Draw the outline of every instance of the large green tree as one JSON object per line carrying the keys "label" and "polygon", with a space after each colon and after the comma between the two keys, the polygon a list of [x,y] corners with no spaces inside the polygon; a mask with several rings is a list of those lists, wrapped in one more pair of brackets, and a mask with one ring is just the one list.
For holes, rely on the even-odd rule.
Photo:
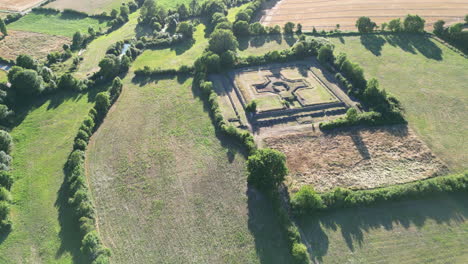
{"label": "large green tree", "polygon": [[31,96],[40,94],[44,88],[42,81],[42,77],[40,77],[36,71],[28,69],[16,72],[10,81],[12,85],[12,89],[19,95],[24,96]]}
{"label": "large green tree", "polygon": [[238,43],[237,40],[232,31],[228,30],[221,29],[217,30],[211,34],[211,38],[209,42],[209,49],[215,53],[220,54],[230,50],[235,52],[238,47]]}
{"label": "large green tree", "polygon": [[356,27],[357,27],[359,32],[362,33],[368,33],[373,31],[376,26],[377,26],[375,22],[371,21],[372,20],[368,17],[363,16],[359,18],[358,19],[356,22]]}
{"label": "large green tree", "polygon": [[258,188],[266,190],[274,190],[284,179],[288,172],[286,165],[286,158],[284,154],[276,150],[270,149],[260,149],[254,154],[249,157],[247,161],[248,177],[248,182]]}
{"label": "large green tree", "polygon": [[435,22],[433,26],[434,29],[433,30],[434,34],[439,35],[439,36],[443,34],[444,30],[445,21],[443,20],[439,20]]}
{"label": "large green tree", "polygon": [[403,24],[404,26],[404,30],[408,32],[423,32],[424,30],[425,20],[417,15],[407,15],[404,20]]}

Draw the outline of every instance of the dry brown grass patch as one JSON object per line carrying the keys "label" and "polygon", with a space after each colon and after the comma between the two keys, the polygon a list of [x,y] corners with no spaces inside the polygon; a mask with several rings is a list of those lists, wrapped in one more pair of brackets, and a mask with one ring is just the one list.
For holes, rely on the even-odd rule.
{"label": "dry brown grass patch", "polygon": [[288,180],[291,185],[292,192],[304,184],[311,184],[319,191],[325,191],[337,187],[346,187],[356,189],[365,189],[403,183],[445,174],[448,170],[444,163],[434,156],[427,146],[417,138],[415,134],[405,126],[391,126],[376,128],[355,128],[330,132],[326,134],[319,132],[308,132],[268,138],[264,139],[266,145],[279,150],[286,154],[288,166],[290,170],[290,176]]}
{"label": "dry brown grass patch", "polygon": [[0,56],[5,58],[14,60],[18,55],[23,54],[27,54],[32,56],[37,59],[45,59],[48,54],[53,51],[58,51],[62,50],[63,44],[69,44],[71,40],[67,37],[48,35],[39,33],[20,31],[11,31],[10,29],[9,34],[4,39],[0,40]]}

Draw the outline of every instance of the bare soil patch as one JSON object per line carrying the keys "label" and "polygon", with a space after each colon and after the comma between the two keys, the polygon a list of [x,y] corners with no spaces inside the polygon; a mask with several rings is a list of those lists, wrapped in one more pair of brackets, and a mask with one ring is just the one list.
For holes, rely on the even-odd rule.
{"label": "bare soil patch", "polygon": [[408,182],[445,174],[449,171],[444,163],[434,156],[427,146],[410,130],[405,126],[389,126],[377,128],[355,128],[335,131],[325,134],[321,132],[314,132],[298,133],[282,136],[265,138],[264,143],[269,147],[282,151],[287,157],[287,162],[290,172],[288,181],[291,185],[291,190],[295,191],[301,186],[307,184],[313,185],[319,191],[326,191],[336,187],[345,187],[355,189],[366,189]]}
{"label": "bare soil patch", "polygon": [[44,2],[44,0],[0,0],[0,10],[16,11],[19,12],[32,8],[38,5],[42,2]]}
{"label": "bare soil patch", "polygon": [[391,0],[387,1],[379,0],[342,0],[338,1],[334,0],[282,0],[275,4],[271,9],[267,10],[261,20],[262,23],[268,25],[283,25],[289,21],[302,24],[306,30],[311,30],[314,25],[318,29],[329,30],[335,28],[336,24],[340,24],[340,29],[351,30],[356,30],[355,25],[355,21],[361,16],[368,16],[379,25],[392,19],[397,18],[401,18],[409,14],[417,14],[423,17],[426,21],[427,28],[432,28],[433,23],[438,20],[442,19],[449,23],[462,22],[463,18],[468,12],[468,6],[466,1],[454,0],[441,1],[435,0],[415,0],[411,1],[397,0]]}
{"label": "bare soil patch", "polygon": [[0,56],[9,59],[16,59],[17,56],[21,54],[26,54],[30,55],[39,60],[44,59],[50,52],[54,51],[58,51],[62,49],[63,44],[68,44],[72,41],[67,37],[59,36],[55,36],[38,33],[21,31],[8,31],[9,35],[7,35],[4,39],[0,40]]}

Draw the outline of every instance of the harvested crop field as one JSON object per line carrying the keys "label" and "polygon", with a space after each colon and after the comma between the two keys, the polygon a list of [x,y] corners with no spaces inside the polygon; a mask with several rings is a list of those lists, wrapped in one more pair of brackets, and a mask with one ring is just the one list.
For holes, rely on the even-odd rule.
{"label": "harvested crop field", "polygon": [[36,6],[45,1],[43,0],[0,0],[0,10],[6,10],[11,11],[20,12],[25,10]]}
{"label": "harvested crop field", "polygon": [[458,22],[462,22],[464,17],[468,12],[468,6],[466,1],[460,0],[448,0],[444,1],[432,0],[415,0],[411,1],[397,0],[391,0],[387,1],[379,0],[344,0],[340,1],[332,0],[280,0],[277,4],[267,11],[261,19],[262,23],[268,25],[283,25],[287,22],[301,23],[305,30],[311,30],[314,25],[318,29],[330,30],[335,28],[337,24],[340,24],[340,28],[346,30],[356,30],[355,25],[356,20],[361,16],[368,16],[379,25],[392,19],[397,18],[402,18],[408,14],[418,14],[426,20],[426,27],[431,29],[433,23],[438,20],[442,19],[449,23]]}
{"label": "harvested crop field", "polygon": [[426,145],[419,140],[412,131],[405,126],[390,126],[377,128],[354,128],[346,130],[338,130],[327,133],[315,132],[300,133],[276,137],[265,138],[264,141],[267,146],[282,151],[287,157],[287,163],[290,170],[290,182],[292,186],[292,191],[305,184],[313,185],[319,191],[325,191],[337,187],[346,187],[356,189],[365,189],[403,183],[445,174],[449,171],[444,163],[434,156]]}
{"label": "harvested crop field", "polygon": [[30,55],[39,60],[46,58],[47,54],[54,51],[58,51],[62,50],[63,44],[68,44],[71,42],[70,38],[62,36],[53,36],[45,34],[32,32],[20,31],[12,31],[12,29],[4,39],[0,40],[0,56],[5,58],[14,60],[18,55],[22,54],[26,54]]}

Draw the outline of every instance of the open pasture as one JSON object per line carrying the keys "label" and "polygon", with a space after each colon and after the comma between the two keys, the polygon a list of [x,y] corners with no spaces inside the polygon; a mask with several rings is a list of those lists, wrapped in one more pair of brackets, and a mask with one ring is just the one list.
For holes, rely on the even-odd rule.
{"label": "open pasture", "polygon": [[278,225],[266,199],[256,191],[247,189],[245,165],[245,158],[227,139],[218,137],[201,100],[193,94],[191,87],[192,79],[184,76],[154,80],[144,80],[132,79],[130,75],[124,81],[124,91],[93,138],[87,152],[87,171],[97,211],[98,223],[104,242],[113,252],[113,263],[240,263],[289,263],[287,247],[283,238],[276,232]]}
{"label": "open pasture", "polygon": [[324,133],[318,132],[309,132],[278,136],[274,136],[264,139],[266,146],[282,151],[287,157],[287,165],[290,170],[289,181],[292,191],[296,190],[303,185],[312,185],[319,191],[326,191],[336,187],[344,187],[356,189],[366,189],[404,183],[434,176],[443,175],[448,172],[447,167],[431,153],[428,147],[417,138],[412,131],[405,126],[391,126],[389,127],[363,129],[355,128]]}
{"label": "open pasture", "polygon": [[367,78],[375,77],[379,80],[381,88],[395,95],[402,103],[410,126],[438,157],[445,161],[452,170],[458,171],[468,168],[468,156],[466,152],[468,148],[468,124],[465,119],[468,107],[468,92],[467,88],[468,78],[468,60],[440,43],[426,36],[416,35],[398,34],[400,35],[379,35],[330,38],[336,47],[336,53],[345,52],[350,60],[361,65]]}
{"label": "open pasture", "polygon": [[15,31],[11,30],[7,36],[0,40],[0,56],[8,59],[15,60],[18,55],[23,54],[29,55],[39,60],[44,60],[50,52],[63,50],[63,44],[70,44],[72,39],[62,36],[53,36],[39,33],[22,31]]}
{"label": "open pasture", "polygon": [[338,1],[334,0],[280,0],[271,9],[267,10],[261,20],[264,25],[283,25],[287,22],[302,23],[304,30],[311,30],[315,26],[317,30],[333,30],[339,23],[340,29],[347,30],[356,30],[355,25],[356,20],[362,16],[368,16],[379,25],[384,22],[387,22],[395,18],[402,18],[408,14],[417,14],[425,19],[427,28],[432,28],[432,24],[439,19],[444,19],[447,23],[462,22],[465,15],[468,14],[468,6],[466,1],[456,0],[448,0],[444,1],[434,0],[415,0],[411,1],[399,0],[392,0],[388,1],[380,0],[363,0],[361,1],[349,0]]}
{"label": "open pasture", "polygon": [[240,56],[248,56],[252,55],[257,56],[271,51],[278,50],[278,51],[290,48],[295,44],[297,39],[292,35],[264,35],[249,37],[238,37],[239,46],[239,50],[238,52]]}
{"label": "open pasture", "polygon": [[151,68],[156,68],[167,69],[178,68],[183,65],[188,66],[192,66],[195,61],[203,52],[208,45],[208,40],[205,36],[205,24],[200,24],[195,27],[195,30],[192,42],[185,42],[177,44],[169,48],[149,50],[145,50],[135,61],[132,65],[132,69],[138,69],[147,66]]}
{"label": "open pasture", "polygon": [[88,17],[84,18],[71,15],[58,14],[56,15],[40,14],[32,12],[26,15],[20,19],[6,26],[10,30],[15,30],[33,32],[59,36],[72,37],[75,32],[80,31],[85,34],[89,27],[93,27],[97,32],[101,28],[106,28],[106,21],[96,19]]}
{"label": "open pasture", "polygon": [[426,199],[387,203],[368,208],[361,208],[343,209],[298,220],[306,244],[310,245],[309,252],[316,263],[409,263],[465,263],[468,258],[468,207],[466,202],[467,194],[450,194],[452,195],[431,197]]}
{"label": "open pasture", "polygon": [[17,12],[22,12],[29,9],[34,7],[45,1],[46,0],[0,0],[0,10],[3,10]]}
{"label": "open pasture", "polygon": [[35,101],[30,109],[17,110],[17,114],[24,117],[16,127],[11,132],[14,142],[12,173],[15,179],[11,192],[14,198],[11,215],[14,224],[13,231],[6,237],[0,237],[0,263],[55,263],[59,264],[80,263],[86,263],[80,252],[80,238],[79,231],[67,202],[68,196],[64,193],[62,184],[64,180],[63,168],[73,145],[73,140],[80,125],[90,108],[95,94],[80,94],[69,92],[61,92],[47,98],[41,98]]}

